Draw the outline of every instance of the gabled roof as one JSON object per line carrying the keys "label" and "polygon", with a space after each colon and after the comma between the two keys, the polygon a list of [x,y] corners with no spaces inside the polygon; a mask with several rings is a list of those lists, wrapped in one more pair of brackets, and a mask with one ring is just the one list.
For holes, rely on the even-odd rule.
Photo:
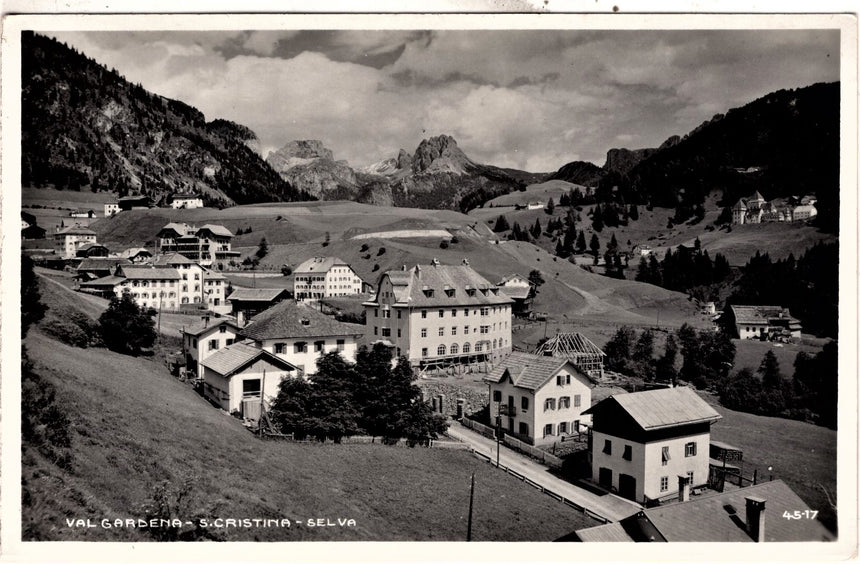
{"label": "gabled roof", "polygon": [[184,223],[174,222],[170,222],[160,229],[159,234],[160,234],[168,230],[171,230],[177,233],[178,235],[183,236],[187,235],[189,229],[188,225]]}
{"label": "gabled roof", "polygon": [[528,298],[532,289],[528,286],[515,286],[511,287],[501,286],[499,289],[501,293],[513,299],[517,299],[524,300]]}
{"label": "gabled roof", "polygon": [[784,308],[779,306],[750,306],[734,305],[730,307],[735,318],[736,323],[745,324],[754,324],[767,325],[773,319],[785,319],[792,323],[800,323],[797,319],[792,317],[788,308]]}
{"label": "gabled roof", "polygon": [[364,325],[344,323],[322,313],[310,306],[290,300],[285,300],[257,315],[252,318],[249,323],[242,331],[242,335],[255,340],[261,340],[303,337],[310,338],[317,337],[363,335],[364,331]]}
{"label": "gabled roof", "polygon": [[83,259],[77,268],[78,272],[97,270],[111,270],[118,265],[130,265],[131,263],[125,259],[121,258],[89,257]]}
{"label": "gabled roof", "polygon": [[303,262],[294,269],[294,274],[310,272],[316,273],[323,272],[321,273],[328,272],[333,266],[349,266],[348,263],[337,257],[314,257]]}
{"label": "gabled roof", "polygon": [[124,282],[126,278],[110,275],[98,279],[86,282],[81,282],[80,285],[82,288],[87,287],[114,287]]}
{"label": "gabled roof", "polygon": [[143,254],[152,255],[152,253],[146,249],[141,247],[133,247],[124,250],[118,254],[119,257],[124,258],[131,258]]}
{"label": "gabled roof", "polygon": [[219,225],[211,224],[206,224],[199,228],[197,231],[198,234],[204,231],[208,231],[215,235],[227,237],[233,237],[233,233],[223,226]]}
{"label": "gabled roof", "polygon": [[614,405],[618,406],[630,416],[643,430],[648,431],[704,422],[714,422],[722,417],[689,387],[676,387],[613,395],[583,412],[584,414],[597,413]]}
{"label": "gabled roof", "polygon": [[515,278],[519,278],[531,285],[528,278],[517,273],[513,273],[506,276],[499,281],[497,285],[501,286],[505,284],[509,281]]}
{"label": "gabled roof", "polygon": [[194,261],[178,253],[170,253],[172,254],[163,255],[159,256],[154,262],[155,265],[165,265],[188,264],[196,264]]}
{"label": "gabled roof", "polygon": [[294,365],[283,359],[260,348],[255,347],[244,342],[239,342],[227,346],[212,354],[202,361],[201,364],[223,376],[228,377],[240,371],[250,364],[260,359],[284,370],[297,370]]}
{"label": "gabled roof", "polygon": [[221,273],[214,270],[203,267],[205,279],[210,280],[216,280],[214,279],[224,280],[228,278]]}
{"label": "gabled roof", "polygon": [[183,333],[193,336],[199,336],[223,325],[226,325],[237,332],[241,329],[232,319],[223,318],[217,319],[207,324],[202,322],[201,323],[197,323],[189,327],[183,329]]}
{"label": "gabled roof", "polygon": [[126,266],[120,265],[117,275],[122,275],[128,279],[151,280],[178,280],[182,278],[177,270],[170,268],[156,268],[148,266]]}
{"label": "gabled roof", "polygon": [[249,301],[272,302],[281,297],[283,293],[288,292],[288,288],[238,288],[226,298],[229,301]]}
{"label": "gabled roof", "polygon": [[793,542],[832,541],[835,537],[816,519],[783,519],[783,513],[806,512],[810,507],[780,479],[756,485],[724,492],[704,495],[690,500],[647,509],[619,522],[577,531],[577,536],[584,541],[644,541],[651,540],[669,542],[755,542],[746,527],[746,497],[755,497],[765,501],[765,527],[764,542]]}
{"label": "gabled roof", "polygon": [[552,377],[569,363],[576,373],[580,375],[587,380],[591,380],[577,368],[569,359],[535,355],[521,352],[513,352],[495,366],[493,370],[484,378],[484,382],[499,383],[508,377],[516,387],[537,391],[547,383]]}
{"label": "gabled roof", "polygon": [[87,228],[75,225],[62,229],[55,234],[55,236],[74,235],[91,235],[95,236],[97,234],[95,232]]}
{"label": "gabled roof", "polygon": [[[446,307],[468,305],[500,305],[513,303],[512,298],[500,292],[498,286],[490,283],[467,264],[457,265],[443,265],[436,263],[429,265],[417,266],[409,270],[388,271],[379,278],[376,288],[380,288],[383,280],[388,277],[392,284],[396,307]],[[377,297],[366,303],[375,303]],[[449,297],[447,290],[453,292]]]}

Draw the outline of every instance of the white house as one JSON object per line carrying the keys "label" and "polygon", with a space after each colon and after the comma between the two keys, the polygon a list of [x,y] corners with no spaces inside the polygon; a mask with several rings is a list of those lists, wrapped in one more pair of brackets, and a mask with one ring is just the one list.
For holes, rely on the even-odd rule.
{"label": "white house", "polygon": [[802,329],[801,322],[797,319],[792,317],[788,308],[777,306],[752,306],[737,305],[728,307],[729,323],[734,325],[737,337],[741,339],[773,339],[777,337],[784,338],[800,338]]}
{"label": "white house", "polygon": [[109,202],[104,204],[104,217],[110,217],[119,213],[120,211],[120,207],[118,202]]}
{"label": "white house", "polygon": [[[200,265],[178,253],[170,253],[172,254],[159,256],[153,264],[157,267],[162,268],[175,269],[180,275],[180,282],[178,286],[178,294],[179,304],[195,304],[204,305],[206,301],[204,291],[204,269]],[[226,281],[222,283],[226,285]]]}
{"label": "white house", "polygon": [[296,367],[304,376],[316,373],[316,361],[326,353],[338,351],[345,360],[354,362],[357,350],[357,341],[365,329],[359,325],[340,322],[322,313],[310,306],[290,300],[285,300],[255,316],[241,331],[242,336],[254,341],[257,346],[286,360]]}
{"label": "white house", "polygon": [[202,199],[199,195],[189,194],[174,194],[171,199],[171,207],[174,209],[186,209],[201,208],[205,206]]}
{"label": "white house", "polygon": [[76,225],[60,229],[54,234],[55,251],[61,258],[74,258],[79,247],[85,244],[92,243],[96,243],[97,236],[95,232],[87,228]]}
{"label": "white house", "polygon": [[183,348],[185,352],[187,370],[201,376],[200,363],[212,354],[236,342],[240,327],[231,320],[223,318],[209,322],[208,317],[203,323],[199,323],[183,329]]}
{"label": "white house", "polygon": [[347,263],[336,257],[315,257],[302,263],[293,271],[294,281],[294,296],[298,301],[318,299],[328,297],[355,295],[362,293],[363,281]]}
{"label": "white house", "polygon": [[513,352],[496,366],[484,379],[490,387],[490,417],[501,417],[500,423],[508,432],[533,445],[551,444],[582,430],[581,425],[590,423],[591,417],[582,413],[591,406],[591,395],[592,381],[568,359]]}
{"label": "white house", "polygon": [[175,268],[156,268],[152,266],[139,266],[119,264],[116,268],[115,276],[93,281],[90,286],[104,284],[112,280],[114,281],[114,292],[117,297],[121,297],[124,290],[128,289],[137,304],[142,307],[160,310],[174,310],[179,309],[180,299],[180,284],[181,276]]}
{"label": "white house", "polygon": [[500,360],[511,352],[511,320],[513,299],[501,292],[498,286],[489,282],[469,266],[465,260],[463,265],[442,265],[434,259],[432,265],[385,272],[376,284],[377,292],[370,301],[363,303],[366,315],[366,334],[369,340],[382,340],[394,347],[396,356],[406,356],[413,366],[429,367]]}
{"label": "white house", "polygon": [[583,413],[593,415],[589,447],[592,469],[592,481],[627,498],[640,503],[678,495],[681,484],[690,488],[706,485],[708,479],[710,426],[722,417],[690,388],[676,387],[624,394],[616,394],[598,403]]}
{"label": "white house", "polygon": [[246,342],[238,342],[225,347],[210,355],[201,362],[204,396],[229,412],[237,411],[247,418],[254,419],[259,417],[261,404],[264,400],[269,404],[277,395],[279,385],[282,379],[295,376],[297,370],[289,362],[253,345]]}

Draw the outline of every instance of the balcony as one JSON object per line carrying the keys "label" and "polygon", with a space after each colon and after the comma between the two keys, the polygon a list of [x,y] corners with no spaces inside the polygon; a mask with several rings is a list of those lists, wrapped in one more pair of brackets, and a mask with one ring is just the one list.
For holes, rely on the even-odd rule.
{"label": "balcony", "polygon": [[516,416],[516,407],[511,405],[499,405],[499,415],[512,417]]}

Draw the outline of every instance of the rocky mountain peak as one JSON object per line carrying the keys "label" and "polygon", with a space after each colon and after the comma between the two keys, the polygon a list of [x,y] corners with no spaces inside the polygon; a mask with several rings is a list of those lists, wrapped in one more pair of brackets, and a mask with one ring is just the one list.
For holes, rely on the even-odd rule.
{"label": "rocky mountain peak", "polygon": [[401,148],[398,155],[396,159],[396,169],[405,169],[411,167],[412,160],[412,156],[408,152]]}
{"label": "rocky mountain peak", "polygon": [[441,135],[423,140],[420,144],[412,158],[412,169],[414,173],[427,172],[452,172],[458,174],[462,174],[475,165],[457,145],[456,141],[449,135]]}

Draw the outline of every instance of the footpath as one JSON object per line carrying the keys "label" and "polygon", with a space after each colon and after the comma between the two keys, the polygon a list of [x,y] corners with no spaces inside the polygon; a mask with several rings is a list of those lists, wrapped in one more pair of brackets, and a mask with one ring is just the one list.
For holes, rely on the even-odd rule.
{"label": "footpath", "polygon": [[[574,485],[551,474],[548,468],[524,455],[514,451],[502,444],[499,450],[499,463],[500,469],[534,486],[554,498],[589,515],[605,522],[614,522],[635,514],[642,509],[639,505],[610,493],[600,495]],[[495,466],[496,460],[497,446],[496,442],[465,427],[457,421],[452,421],[448,431],[449,435],[470,445],[472,451],[478,456],[488,460]]]}

